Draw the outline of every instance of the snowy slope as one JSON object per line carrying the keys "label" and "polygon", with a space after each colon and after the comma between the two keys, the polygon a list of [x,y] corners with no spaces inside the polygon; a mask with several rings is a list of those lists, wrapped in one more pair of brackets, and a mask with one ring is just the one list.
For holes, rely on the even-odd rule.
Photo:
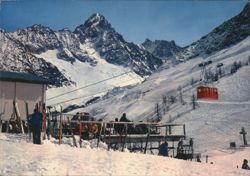
{"label": "snowy slope", "polygon": [[103,175],[101,176],[110,175],[114,176],[123,175],[136,175],[149,175],[160,176],[164,175],[173,176],[212,176],[245,176],[249,175],[249,171],[237,168],[237,164],[240,168],[243,160],[244,159],[250,159],[249,152],[250,152],[250,148],[240,149],[236,151],[225,150],[223,151],[213,151],[210,156],[209,161],[215,164],[209,164],[204,162],[200,163],[181,160],[147,154],[133,153],[114,151],[108,151],[105,149],[105,145],[101,145],[100,148],[96,148],[95,143],[84,142],[83,148],[75,148],[66,144],[71,141],[65,139],[65,143],[60,145],[54,140],[49,141],[47,140],[43,141],[43,145],[35,145],[26,141],[28,136],[5,134],[0,134],[0,159],[0,175],[70,175]]}
{"label": "snowy slope", "polygon": [[134,84],[141,82],[143,78],[133,72],[128,68],[111,64],[106,61],[100,57],[90,45],[86,44],[85,45],[81,45],[81,49],[91,57],[98,62],[95,67],[91,66],[90,63],[77,60],[73,63],[68,62],[57,57],[58,50],[50,50],[35,56],[41,58],[52,64],[57,66],[60,72],[69,80],[70,80],[76,84],[57,88],[52,88],[48,89],[47,94],[47,99],[48,99],[66,92],[71,91],[90,84],[120,75],[122,75],[111,80],[90,87],[86,89],[81,89],[77,91],[65,95],[55,99],[48,100],[46,104],[51,105],[73,98],[76,98],[80,96],[87,98],[82,98],[77,101],[60,104],[64,106],[64,107],[72,103],[72,104],[83,103],[87,100],[100,93],[104,94],[107,91],[115,87],[124,86]]}
{"label": "snowy slope", "polygon": [[[214,69],[218,63],[224,62],[225,76],[209,86],[218,87],[219,93],[219,101],[211,102],[212,101],[198,102],[199,106],[196,110],[192,111],[192,107],[190,103],[192,94],[196,92],[197,83],[192,87],[190,82],[192,78],[196,81],[200,79],[200,69],[197,65],[204,61],[202,57],[198,57],[168,69],[163,69],[152,75],[143,83],[135,87],[120,94],[111,97],[98,103],[91,105],[84,109],[78,109],[72,112],[83,111],[90,112],[98,118],[102,118],[108,120],[120,117],[123,112],[126,112],[129,119],[137,121],[144,120],[156,119],[155,107],[157,102],[161,105],[163,95],[172,96],[177,97],[178,102],[171,105],[169,111],[163,117],[162,121],[181,123],[186,123],[187,133],[188,137],[194,138],[196,151],[204,153],[208,150],[217,149],[224,149],[229,147],[229,142],[236,142],[237,145],[242,145],[242,139],[238,132],[244,127],[249,135],[250,133],[250,82],[250,66],[245,66],[250,54],[250,36],[248,38],[234,46],[228,48],[209,56],[207,60],[211,60],[214,62],[208,66]],[[228,74],[234,61],[241,61],[244,66],[238,71],[234,74]],[[182,106],[178,99],[178,92],[177,90],[180,85],[183,91],[183,97],[186,104]],[[250,137],[248,134],[247,138],[250,142]]]}
{"label": "snowy slope", "polygon": [[[143,83],[124,93],[113,97],[107,100],[100,102],[100,104],[92,105],[86,109],[90,111],[95,108],[102,107],[108,114],[107,116],[112,117],[118,116],[124,112],[121,111],[126,111],[131,119],[137,118],[143,118],[143,113],[144,111],[148,113],[154,109],[152,109],[156,102],[161,102],[162,95],[171,95],[178,96],[177,88],[182,85],[185,95],[185,91],[189,91],[188,96],[190,96],[194,93],[194,89],[190,84],[192,77],[196,82],[200,80],[201,72],[198,64],[205,61],[212,60],[213,62],[209,67],[215,68],[217,64],[223,62],[225,70],[227,73],[234,61],[242,61],[242,64],[247,62],[250,52],[250,48],[249,44],[250,40],[250,36],[248,38],[234,46],[223,50],[214,54],[210,56],[205,60],[200,57],[195,58],[191,60],[168,69],[163,69],[153,74],[149,77]],[[228,97],[232,96],[241,100],[241,97],[248,98],[244,96],[248,93],[248,84],[240,87],[240,88],[245,90],[242,94],[237,96],[231,93],[239,87],[235,87],[237,85],[236,83],[230,87],[225,86],[219,93],[223,96],[219,99],[222,101],[227,101],[230,99],[235,100]],[[228,76],[227,75],[214,84],[216,85],[221,83]],[[119,110],[111,110],[113,106],[119,108]],[[244,79],[247,79],[247,73],[243,73]],[[100,117],[105,118],[106,116],[102,116],[98,114],[96,115]],[[230,94],[228,96],[224,96],[223,93]],[[231,92],[225,92],[223,89],[226,89]],[[229,79],[235,76],[237,75],[231,75]],[[189,97],[187,99],[187,101],[190,101]]]}

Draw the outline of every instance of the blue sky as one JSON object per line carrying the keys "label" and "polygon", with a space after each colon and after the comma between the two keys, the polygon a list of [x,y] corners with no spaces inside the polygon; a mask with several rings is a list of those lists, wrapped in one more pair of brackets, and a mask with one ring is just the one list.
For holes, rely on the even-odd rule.
{"label": "blue sky", "polygon": [[15,31],[16,29],[23,28],[36,24],[41,24],[49,27],[54,30],[58,30],[66,27],[72,30],[79,25],[83,23],[95,12],[100,12],[110,22],[117,32],[123,35],[124,39],[130,42],[139,43],[143,42],[147,38],[153,40],[157,39],[168,40],[175,40],[177,44],[184,46],[190,44],[209,32],[218,25],[236,15],[244,8],[247,0],[222,0],[220,1],[212,0],[140,0],[1,0],[0,21],[0,28],[9,31]]}

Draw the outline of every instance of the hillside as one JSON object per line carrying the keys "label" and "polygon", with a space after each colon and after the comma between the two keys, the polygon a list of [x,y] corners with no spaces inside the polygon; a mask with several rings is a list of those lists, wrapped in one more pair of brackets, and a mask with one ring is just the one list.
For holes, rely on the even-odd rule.
{"label": "hillside", "polygon": [[[195,146],[197,151],[204,152],[209,149],[222,148],[228,147],[230,141],[234,141],[238,144],[242,144],[239,132],[241,127],[245,127],[248,133],[250,132],[249,113],[250,93],[249,95],[250,83],[250,72],[249,65],[250,45],[249,47],[250,37],[249,37],[236,45],[209,56],[207,59],[213,62],[210,66],[211,70],[215,70],[217,63],[224,63],[224,76],[210,85],[218,88],[219,94],[219,100],[212,102],[208,101],[202,102],[197,101],[199,106],[196,110],[192,110],[191,100],[191,96],[196,93],[196,88],[199,83],[201,71],[198,64],[204,61],[202,58],[198,57],[168,69],[163,69],[153,74],[141,84],[135,87],[117,94],[112,94],[107,98],[83,109],[77,109],[71,112],[86,111],[91,113],[97,118],[101,118],[107,120],[112,120],[117,117],[120,117],[123,112],[126,112],[129,119],[137,121],[142,120],[156,120],[157,117],[155,109],[157,102],[162,108],[162,97],[163,95],[176,97],[177,102],[170,104],[168,112],[162,116],[162,121],[181,123],[186,123],[188,136],[194,138],[196,142]],[[233,74],[230,73],[231,67],[235,61],[240,62],[245,65],[240,70]],[[185,105],[182,105],[179,100],[179,93],[177,89],[181,85]],[[194,83],[192,87],[191,83],[192,78]],[[247,139],[250,140],[250,135]],[[162,110],[160,111],[164,114]]]}

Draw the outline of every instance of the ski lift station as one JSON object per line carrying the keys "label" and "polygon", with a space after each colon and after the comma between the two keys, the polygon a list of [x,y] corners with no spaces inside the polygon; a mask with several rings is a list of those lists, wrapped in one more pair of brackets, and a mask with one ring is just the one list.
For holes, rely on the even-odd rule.
{"label": "ski lift station", "polygon": [[30,113],[32,113],[34,108],[35,108],[36,104],[42,105],[45,101],[46,84],[50,83],[49,82],[49,81],[32,74],[12,72],[0,71],[0,116],[1,120],[8,120],[12,117],[14,110],[14,103],[18,107],[21,119],[26,119],[26,104],[28,104],[29,109]]}

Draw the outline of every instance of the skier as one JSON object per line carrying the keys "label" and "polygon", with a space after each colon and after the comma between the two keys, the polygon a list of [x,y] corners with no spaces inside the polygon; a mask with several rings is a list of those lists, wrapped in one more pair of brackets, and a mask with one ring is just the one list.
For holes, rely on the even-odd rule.
{"label": "skier", "polygon": [[38,109],[36,108],[35,107],[34,112],[31,117],[30,123],[33,135],[33,143],[36,144],[41,144],[41,132],[43,121],[43,117],[42,113],[38,112]]}
{"label": "skier", "polygon": [[242,169],[250,170],[250,167],[248,165],[248,160],[245,159],[243,160]]}
{"label": "skier", "polygon": [[159,148],[159,154],[157,155],[164,156],[168,156],[168,144],[166,141],[160,145]]}

